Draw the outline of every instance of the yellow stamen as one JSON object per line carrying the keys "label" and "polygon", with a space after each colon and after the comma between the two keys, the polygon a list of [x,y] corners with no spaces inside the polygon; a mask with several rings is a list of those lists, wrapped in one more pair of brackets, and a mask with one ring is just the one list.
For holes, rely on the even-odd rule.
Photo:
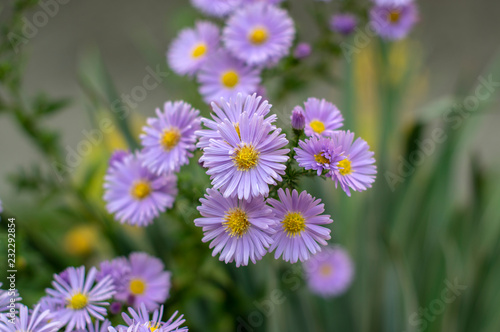
{"label": "yellow stamen", "polygon": [[154,332],[155,331],[160,327],[160,323],[159,322],[157,323],[149,322],[148,327],[150,331],[150,332]]}
{"label": "yellow stamen", "polygon": [[320,134],[325,130],[325,126],[323,122],[318,120],[314,120],[310,122],[310,126],[313,131],[319,134]]}
{"label": "yellow stamen", "polygon": [[237,124],[234,124],[234,126],[239,138],[241,139],[241,134],[240,130],[239,123],[235,123]]}
{"label": "yellow stamen", "polygon": [[303,213],[297,212],[290,212],[285,215],[285,217],[283,221],[282,220],[283,228],[287,234],[288,237],[293,237],[299,234],[306,228],[305,219],[302,214]]}
{"label": "yellow stamen", "polygon": [[75,294],[72,297],[66,301],[68,301],[67,307],[74,310],[78,310],[82,309],[86,307],[88,303],[88,299],[86,295],[79,292]]}
{"label": "yellow stamen", "polygon": [[221,77],[221,81],[224,86],[228,88],[233,88],[238,84],[239,80],[239,76],[237,72],[233,70],[229,70],[225,72],[224,72]]}
{"label": "yellow stamen", "polygon": [[233,158],[234,162],[237,167],[238,171],[246,171],[255,168],[258,162],[259,158],[259,152],[251,145],[244,144],[244,145],[236,150],[236,154]]}
{"label": "yellow stamen", "polygon": [[315,161],[321,164],[326,164],[330,161],[320,153],[314,155]]}
{"label": "yellow stamen", "polygon": [[149,182],[144,181],[140,180],[142,181],[137,181],[134,185],[131,191],[132,196],[137,199],[141,200],[149,196],[152,191],[152,189],[149,183]]}
{"label": "yellow stamen", "polygon": [[388,21],[391,23],[395,23],[399,22],[400,18],[400,11],[398,10],[393,10],[388,13]]}
{"label": "yellow stamen", "polygon": [[256,45],[260,45],[264,43],[268,40],[269,36],[268,30],[264,27],[257,27],[252,30],[248,36],[249,41],[253,44]]}
{"label": "yellow stamen", "polygon": [[333,270],[331,266],[327,264],[323,264],[320,268],[319,272],[322,276],[327,277],[331,275]]}
{"label": "yellow stamen", "polygon": [[175,147],[179,143],[181,136],[180,131],[176,128],[171,128],[164,131],[160,142],[163,147],[166,151],[169,151]]}
{"label": "yellow stamen", "polygon": [[338,162],[338,165],[340,174],[344,176],[352,173],[351,165],[351,161],[348,159],[346,158]]}
{"label": "yellow stamen", "polygon": [[208,49],[206,44],[204,43],[200,43],[194,46],[191,53],[192,57],[196,59],[201,57],[205,55]]}
{"label": "yellow stamen", "polygon": [[230,233],[231,237],[237,236],[238,238],[243,236],[248,230],[250,226],[246,212],[245,212],[239,208],[234,208],[226,212],[226,216],[224,218],[225,222],[223,222],[224,227],[225,225],[226,232]]}
{"label": "yellow stamen", "polygon": [[142,295],[145,291],[146,287],[146,283],[141,279],[137,278],[135,278],[131,280],[129,286],[130,292],[134,295]]}

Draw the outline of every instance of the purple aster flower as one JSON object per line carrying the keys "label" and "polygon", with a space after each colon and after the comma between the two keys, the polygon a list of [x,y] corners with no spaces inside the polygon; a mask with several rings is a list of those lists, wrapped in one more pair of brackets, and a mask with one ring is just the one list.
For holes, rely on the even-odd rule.
{"label": "purple aster flower", "polygon": [[92,323],[91,317],[104,321],[104,316],[107,314],[105,306],[110,305],[105,300],[111,299],[114,294],[114,288],[113,283],[110,277],[105,278],[94,285],[95,277],[97,272],[97,268],[91,268],[86,276],[84,266],[77,268],[69,268],[69,282],[64,281],[59,275],[54,275],[55,280],[51,283],[54,289],[46,289],[47,294],[55,300],[61,307],[55,315],[62,323],[66,325],[66,331],[70,331],[74,329],[85,329],[87,325]]}
{"label": "purple aster flower", "polygon": [[167,56],[169,64],[173,71],[180,75],[192,75],[197,72],[209,56],[217,50],[219,45],[219,28],[213,23],[205,21],[196,22],[195,28],[185,29],[181,31],[176,39],[172,43],[169,49]]}
{"label": "purple aster flower", "polygon": [[241,0],[191,0],[192,5],[204,13],[208,15],[218,17],[222,17],[228,15],[241,5]]}
{"label": "purple aster flower", "polygon": [[291,194],[289,189],[284,190],[279,188],[278,195],[280,200],[268,199],[268,203],[272,205],[275,216],[279,221],[275,226],[276,232],[273,236],[274,241],[269,250],[270,252],[274,250],[276,259],[283,255],[283,259],[292,263],[309,260],[310,254],[315,254],[321,250],[320,244],[325,246],[330,238],[330,229],[322,226],[333,222],[329,215],[321,215],[324,211],[324,204],[320,204],[321,200],[314,198],[304,190],[300,195],[295,189]]}
{"label": "purple aster flower", "polygon": [[44,322],[49,322],[53,320],[57,320],[57,315],[60,310],[65,306],[65,304],[56,299],[55,299],[50,296],[44,296],[39,300],[38,304],[40,307],[40,312],[48,311],[50,313],[44,317]]}
{"label": "purple aster flower", "polygon": [[224,50],[219,50],[217,53],[210,57],[202,67],[198,75],[198,80],[200,84],[199,90],[207,103],[218,102],[221,97],[227,100],[234,98],[240,93],[246,95],[255,93],[260,83],[259,70],[247,66],[242,62],[236,59]]}
{"label": "purple aster flower", "polygon": [[338,246],[333,247],[328,247],[319,253],[311,257],[312,258],[303,264],[307,279],[307,283],[312,292],[325,297],[338,296],[345,292],[351,284],[354,274],[354,269],[353,264],[349,255],[345,250]]}
{"label": "purple aster flower", "polygon": [[293,54],[296,59],[303,59],[308,57],[311,55],[312,51],[311,45],[309,43],[301,42],[303,43],[299,43],[296,47]]}
{"label": "purple aster flower", "polygon": [[166,175],[172,172],[178,172],[182,166],[189,163],[189,158],[193,156],[192,151],[194,151],[196,139],[195,131],[200,129],[201,118],[199,116],[199,111],[195,109],[189,104],[182,101],[178,101],[174,103],[170,102],[165,103],[163,112],[159,109],[156,110],[157,117],[147,119],[147,126],[143,127],[144,134],[140,134],[143,148],[141,154],[143,162],[143,166],[147,167],[153,173]]}
{"label": "purple aster flower", "polygon": [[99,281],[109,276],[111,277],[116,292],[119,293],[126,291],[128,285],[131,269],[129,261],[124,257],[119,257],[109,261],[104,261],[100,263],[99,270],[96,276],[96,280]]}
{"label": "purple aster flower", "polygon": [[303,141],[299,141],[299,147],[295,149],[296,154],[295,158],[300,166],[307,170],[311,169],[317,171],[317,175],[320,177],[325,170],[330,172],[336,169],[338,162],[342,159],[341,154],[341,146],[335,146],[334,141],[330,138],[321,136],[319,137],[311,137],[310,139]]}
{"label": "purple aster flower", "polygon": [[[245,112],[248,116],[252,116],[255,114],[265,116],[270,112],[271,106],[266,100],[254,93],[253,95],[245,95],[239,94],[234,98],[226,101],[222,97],[219,103],[212,103],[212,109],[214,113],[211,114],[212,119],[202,118],[202,122],[208,129],[199,130],[195,134],[201,137],[200,138],[197,147],[202,149],[210,145],[210,139],[222,139],[217,126],[227,119],[233,123],[237,131],[239,131],[239,121],[241,114]],[[271,115],[266,120],[267,122],[272,123],[276,120],[276,115]]]}
{"label": "purple aster flower", "polygon": [[293,129],[298,130],[303,130],[305,127],[305,116],[304,111],[301,107],[297,106],[292,112],[291,119],[291,125]]}
{"label": "purple aster flower", "polygon": [[244,7],[236,11],[229,19],[226,27],[223,32],[223,39],[226,47],[233,56],[245,62],[250,65],[272,65],[288,54],[294,38],[295,32],[293,21],[285,10],[262,2],[258,2]]}
{"label": "purple aster flower", "polygon": [[401,5],[377,5],[372,8],[370,12],[370,23],[374,30],[381,38],[389,40],[398,40],[407,36],[407,35],[418,20],[418,11],[416,5],[412,3]]}
{"label": "purple aster flower", "polygon": [[19,316],[14,318],[6,315],[0,314],[0,332],[57,332],[63,325],[59,320],[54,320],[48,323],[46,318],[49,314],[49,310],[41,311],[38,304],[34,309],[31,314],[30,314],[27,306],[21,305]]}
{"label": "purple aster flower", "polygon": [[354,133],[347,131],[339,131],[332,138],[336,146],[340,146],[342,151],[341,159],[337,164],[337,169],[332,171],[330,175],[335,182],[335,187],[339,182],[342,189],[350,196],[350,189],[357,191],[363,191],[370,187],[375,180],[375,176],[377,172],[375,164],[374,152],[370,151],[367,142],[358,137],[354,142]]}
{"label": "purple aster flower", "polygon": [[227,263],[235,261],[238,268],[240,265],[247,266],[250,259],[254,264],[259,260],[267,253],[267,249],[272,242],[271,234],[275,231],[272,227],[275,222],[272,211],[266,204],[263,196],[255,197],[250,200],[240,200],[235,197],[231,198],[225,198],[216,190],[212,189],[208,189],[205,198],[199,199],[202,205],[198,207],[202,217],[194,220],[196,226],[203,228],[204,236],[202,240],[204,242],[212,241],[210,245],[210,249],[214,248],[213,256],[221,253],[219,260]]}
{"label": "purple aster flower", "polygon": [[145,226],[151,223],[160,213],[173,206],[174,201],[177,194],[176,181],[176,177],[172,175],[163,176],[155,175],[142,165],[142,161],[138,154],[130,154],[119,163],[115,163],[114,167],[110,167],[105,177],[105,182],[104,186],[105,192],[104,197],[108,211],[115,214],[115,218],[122,223],[128,223],[132,225]]}
{"label": "purple aster flower", "polygon": [[170,331],[184,332],[188,331],[187,327],[179,327],[186,322],[182,315],[176,318],[178,311],[177,311],[165,322],[162,321],[163,311],[163,304],[160,309],[154,311],[152,316],[150,318],[149,312],[144,304],[141,304],[140,308],[137,312],[132,308],[128,308],[130,316],[125,313],[121,313],[125,323],[129,326],[118,326],[118,331],[122,332],[131,328],[129,327],[144,327],[146,330],[140,329],[138,330],[142,332],[172,332]]}
{"label": "purple aster flower", "polygon": [[128,303],[136,308],[140,307],[142,302],[148,310],[154,310],[168,298],[171,285],[170,281],[171,273],[164,270],[164,266],[160,259],[150,256],[145,253],[132,253],[129,257],[131,271],[129,276],[127,286],[125,290],[116,294],[114,298]]}
{"label": "purple aster flower", "polygon": [[211,178],[214,189],[219,189],[224,197],[233,197],[237,195],[240,199],[268,195],[269,191],[268,185],[275,185],[277,181],[282,181],[281,175],[283,175],[286,168],[284,164],[288,159],[288,149],[282,149],[288,142],[284,134],[280,135],[281,129],[272,130],[272,125],[263,119],[265,117],[254,114],[251,118],[245,112],[240,116],[238,130],[230,120],[225,119],[218,127],[222,139],[216,140],[211,140],[210,145],[204,149],[204,153],[200,160],[204,162],[204,166],[208,168],[207,173]]}
{"label": "purple aster flower", "polygon": [[339,33],[344,35],[348,35],[352,33],[355,29],[358,23],[358,19],[355,15],[348,13],[343,14],[334,14],[330,21],[330,26],[331,30]]}
{"label": "purple aster flower", "polygon": [[329,137],[333,135],[336,130],[342,127],[344,119],[337,107],[333,104],[323,99],[310,98],[304,103],[305,115],[306,119],[305,134],[308,136],[318,136],[320,135]]}
{"label": "purple aster flower", "polygon": [[[7,312],[9,312],[13,305],[14,309],[18,309],[19,307],[19,302],[23,299],[19,296],[19,292],[16,290],[18,289],[10,290],[11,289],[4,290],[0,289],[0,314]],[[3,285],[0,281],[0,288]],[[14,302],[11,301],[11,299],[14,299]],[[10,304],[13,303],[15,304]]]}

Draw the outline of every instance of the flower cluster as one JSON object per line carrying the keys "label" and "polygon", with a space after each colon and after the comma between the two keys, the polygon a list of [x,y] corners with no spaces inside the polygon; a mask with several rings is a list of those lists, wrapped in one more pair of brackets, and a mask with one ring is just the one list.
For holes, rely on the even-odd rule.
{"label": "flower cluster", "polygon": [[207,103],[218,102],[221,97],[227,100],[236,97],[237,93],[250,94],[258,91],[261,80],[260,74],[263,69],[276,66],[282,58],[288,55],[294,39],[295,30],[293,21],[285,10],[276,5],[281,1],[227,0],[208,1],[204,0],[193,0],[192,4],[207,15],[219,17],[228,17],[222,30],[211,22],[205,21],[196,22],[195,27],[181,31],[177,38],[172,42],[167,55],[169,65],[178,75],[185,75],[196,76],[199,83],[199,90]]}
{"label": "flower cluster", "polygon": [[[0,331],[7,332],[25,331],[40,332],[53,332],[63,329],[70,331],[74,330],[96,332],[119,331],[135,331],[150,332],[158,330],[162,332],[177,331],[188,331],[180,327],[185,321],[181,316],[175,319],[177,312],[166,322],[161,321],[164,303],[168,297],[170,289],[170,272],[164,270],[164,265],[160,260],[144,253],[132,253],[128,258],[120,257],[101,263],[99,269],[93,267],[86,273],[85,267],[74,268],[70,267],[53,277],[52,287],[46,290],[47,295],[41,298],[32,311],[28,310],[27,306],[19,305],[19,313],[0,313]],[[122,312],[123,318],[127,326],[120,325],[115,328],[111,327],[108,318],[121,313],[123,306],[130,306],[128,310],[132,317]],[[150,313],[154,314],[150,321],[149,317]]]}

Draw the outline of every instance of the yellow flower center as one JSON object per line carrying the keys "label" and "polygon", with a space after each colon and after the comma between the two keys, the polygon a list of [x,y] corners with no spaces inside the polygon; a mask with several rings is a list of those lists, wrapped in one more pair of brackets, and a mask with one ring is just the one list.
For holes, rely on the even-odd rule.
{"label": "yellow flower center", "polygon": [[194,46],[191,53],[192,57],[196,59],[201,57],[205,55],[208,49],[206,44],[204,43],[200,43]]}
{"label": "yellow flower center", "polygon": [[86,307],[88,303],[88,299],[86,295],[79,292],[75,294],[69,299],[68,298],[68,303],[67,307],[74,310],[78,310],[82,309]]}
{"label": "yellow flower center", "polygon": [[255,168],[258,162],[259,158],[259,152],[251,145],[245,144],[237,149],[236,154],[233,158],[234,162],[237,167],[238,171],[246,171]]}
{"label": "yellow flower center", "polygon": [[224,86],[228,88],[233,88],[237,85],[239,81],[239,77],[237,72],[233,70],[229,70],[225,72],[224,72],[221,77],[221,81]]}
{"label": "yellow flower center", "polygon": [[160,142],[163,147],[166,151],[169,151],[175,147],[179,143],[181,136],[180,131],[176,128],[172,128],[164,131]]}
{"label": "yellow flower center", "polygon": [[390,23],[395,23],[399,22],[400,18],[400,11],[398,10],[393,10],[388,13],[388,19]]}
{"label": "yellow flower center", "polygon": [[225,225],[226,232],[230,233],[231,237],[237,236],[238,237],[242,237],[248,230],[250,226],[246,212],[245,212],[239,208],[235,208],[228,211],[227,212],[224,218],[225,222],[223,222],[224,227]]}
{"label": "yellow flower center", "polygon": [[327,264],[324,264],[320,267],[319,272],[322,276],[327,277],[331,275],[333,270],[331,266]]}
{"label": "yellow flower center", "polygon": [[348,159],[346,158],[338,162],[338,167],[342,169],[339,169],[340,174],[344,176],[352,173],[351,165],[351,161]]}
{"label": "yellow flower center", "polygon": [[148,327],[150,332],[154,332],[155,331],[160,327],[160,323],[159,322],[157,323],[149,322]]}
{"label": "yellow flower center", "polygon": [[143,181],[139,181],[134,184],[131,193],[133,197],[139,200],[141,200],[149,196],[152,191],[152,189],[149,183],[150,182]]}
{"label": "yellow flower center", "polygon": [[250,33],[248,36],[249,41],[253,44],[256,45],[260,45],[264,43],[268,40],[269,36],[268,30],[264,27],[255,27]]}
{"label": "yellow flower center", "polygon": [[315,154],[314,157],[316,162],[323,164],[325,164],[329,163],[329,160],[320,153],[319,154]]}
{"label": "yellow flower center", "polygon": [[146,283],[141,279],[137,278],[135,278],[130,281],[129,288],[130,292],[134,295],[142,295],[145,291],[146,287]]}
{"label": "yellow flower center", "polygon": [[319,134],[320,134],[325,130],[325,126],[323,122],[318,120],[314,120],[310,122],[310,126],[313,131]]}
{"label": "yellow flower center", "polygon": [[297,212],[290,212],[285,215],[285,217],[283,221],[282,220],[283,228],[289,237],[293,237],[299,234],[306,228],[305,219],[302,214],[303,213]]}

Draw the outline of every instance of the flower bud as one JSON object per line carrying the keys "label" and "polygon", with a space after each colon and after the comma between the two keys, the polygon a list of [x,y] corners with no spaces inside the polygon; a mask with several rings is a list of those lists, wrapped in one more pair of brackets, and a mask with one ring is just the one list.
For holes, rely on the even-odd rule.
{"label": "flower bud", "polygon": [[303,130],[305,126],[305,116],[304,111],[300,106],[296,106],[292,112],[291,119],[291,124],[293,129],[298,130]]}

